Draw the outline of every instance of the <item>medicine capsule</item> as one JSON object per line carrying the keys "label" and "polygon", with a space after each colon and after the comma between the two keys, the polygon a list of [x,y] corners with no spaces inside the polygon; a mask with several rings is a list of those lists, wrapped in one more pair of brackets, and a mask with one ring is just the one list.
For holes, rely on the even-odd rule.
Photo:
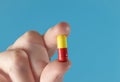
{"label": "medicine capsule", "polygon": [[68,60],[68,56],[67,45],[67,37],[64,35],[58,35],[57,37],[57,41],[58,55],[58,61],[62,62],[66,62]]}

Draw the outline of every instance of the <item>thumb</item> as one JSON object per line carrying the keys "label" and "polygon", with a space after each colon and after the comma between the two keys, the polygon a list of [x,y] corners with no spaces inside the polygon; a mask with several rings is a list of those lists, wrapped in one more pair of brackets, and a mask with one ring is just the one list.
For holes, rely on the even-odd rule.
{"label": "thumb", "polygon": [[40,82],[62,82],[63,78],[64,75],[66,71],[70,68],[71,64],[71,62],[70,61],[64,62],[60,62],[57,60],[54,61],[49,63],[44,69],[41,75]]}

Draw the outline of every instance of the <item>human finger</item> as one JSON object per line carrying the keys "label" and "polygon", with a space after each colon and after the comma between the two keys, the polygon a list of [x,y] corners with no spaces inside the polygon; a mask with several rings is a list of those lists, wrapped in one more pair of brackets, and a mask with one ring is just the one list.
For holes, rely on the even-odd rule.
{"label": "human finger", "polygon": [[[71,62],[70,61],[64,62],[60,62],[57,60],[54,61],[48,64],[45,68],[42,73],[40,82],[62,82],[63,78],[64,75],[66,71],[70,68],[71,64]],[[47,79],[46,80],[46,78],[47,78]]]}
{"label": "human finger", "polygon": [[27,54],[22,50],[11,50],[4,52],[0,54],[0,69],[1,69],[7,74],[8,74],[12,81],[13,82],[34,82],[34,78],[32,74],[32,72],[29,61]]}
{"label": "human finger", "polygon": [[29,31],[27,32],[21,36],[21,37],[16,40],[16,42],[7,50],[16,49],[22,49],[27,52],[28,56],[30,59],[31,66],[34,74],[35,80],[38,81],[40,77],[41,73],[41,72],[45,66],[46,66],[49,61],[49,59],[48,54],[43,41],[42,35],[35,31]]}

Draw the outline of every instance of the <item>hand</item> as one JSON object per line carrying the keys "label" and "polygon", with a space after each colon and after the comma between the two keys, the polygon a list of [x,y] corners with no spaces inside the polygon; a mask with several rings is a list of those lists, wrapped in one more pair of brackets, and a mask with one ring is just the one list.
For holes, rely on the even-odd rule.
{"label": "hand", "polygon": [[56,40],[56,36],[59,34],[64,34],[68,36],[70,29],[68,24],[64,22],[61,23],[51,28],[43,35],[40,34],[34,31],[30,31],[24,34],[19,38],[15,41],[15,43],[11,46],[4,52],[0,53],[0,82],[62,82],[63,78],[63,77],[65,73],[69,68],[71,64],[70,61],[64,62],[58,62],[58,60],[52,61],[51,63],[50,59],[53,55],[55,52],[57,48]]}

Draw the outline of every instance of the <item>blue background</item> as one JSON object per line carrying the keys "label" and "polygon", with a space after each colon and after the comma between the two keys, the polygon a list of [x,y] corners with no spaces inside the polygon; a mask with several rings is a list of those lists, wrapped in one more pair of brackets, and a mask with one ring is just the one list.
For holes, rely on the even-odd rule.
{"label": "blue background", "polygon": [[[71,33],[68,41],[69,43],[69,57],[72,62],[72,66],[65,76],[64,82],[120,82],[120,0],[0,0],[0,51],[3,51],[10,45],[21,35],[25,32],[29,30],[36,30],[41,33],[45,33],[49,27],[51,27],[56,24],[62,21],[67,21],[71,26]],[[56,56],[53,57],[56,58]]]}

